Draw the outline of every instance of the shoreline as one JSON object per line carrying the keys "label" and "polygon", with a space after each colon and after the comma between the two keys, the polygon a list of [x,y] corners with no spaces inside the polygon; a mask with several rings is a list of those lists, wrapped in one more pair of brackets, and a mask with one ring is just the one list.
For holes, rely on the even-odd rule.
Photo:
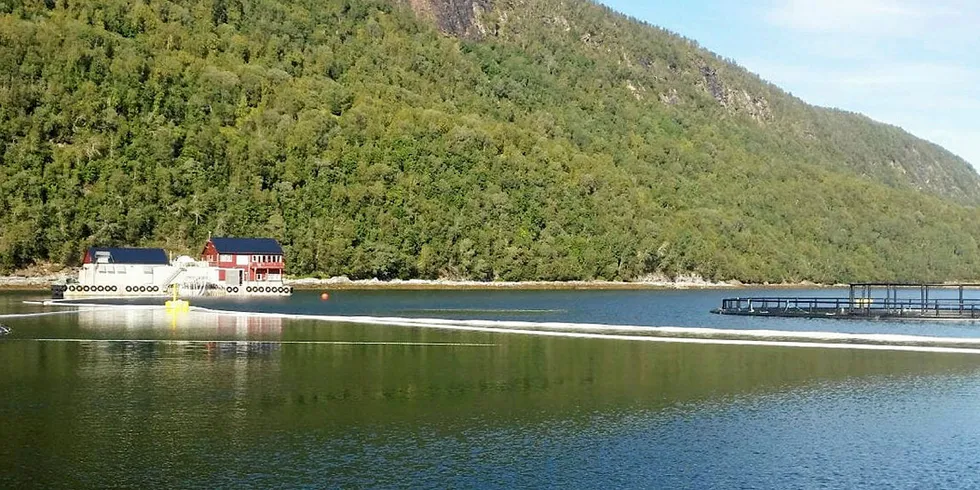
{"label": "shoreline", "polygon": [[[711,282],[695,276],[683,276],[673,280],[663,277],[646,278],[635,282],[603,281],[534,281],[512,282],[503,281],[489,282],[445,279],[429,280],[418,279],[404,280],[399,279],[384,281],[378,279],[354,280],[342,276],[323,279],[313,278],[286,278],[283,283],[298,290],[316,290],[320,289],[341,290],[542,290],[732,290],[761,288],[782,289],[822,289],[838,287],[843,285],[828,285],[805,282],[785,284],[746,284],[735,281],[723,282]],[[18,275],[0,276],[0,291],[37,291],[48,290],[56,281],[63,281],[67,276],[62,274],[52,275],[22,276]]]}
{"label": "shoreline", "polygon": [[67,277],[59,275],[33,276],[21,276],[13,275],[11,276],[0,276],[0,291],[13,290],[32,291],[49,290],[52,284],[59,280],[63,280]]}
{"label": "shoreline", "polygon": [[747,284],[736,282],[711,282],[698,279],[692,280],[685,278],[681,280],[647,280],[632,282],[606,281],[530,281],[514,282],[500,281],[490,282],[440,279],[436,280],[425,280],[421,279],[381,281],[377,279],[359,280],[350,280],[344,276],[324,279],[308,278],[287,279],[285,283],[299,290],[312,290],[325,288],[339,290],[574,290],[732,290],[762,288],[787,289],[832,288],[837,285],[821,285],[810,283],[788,284]]}

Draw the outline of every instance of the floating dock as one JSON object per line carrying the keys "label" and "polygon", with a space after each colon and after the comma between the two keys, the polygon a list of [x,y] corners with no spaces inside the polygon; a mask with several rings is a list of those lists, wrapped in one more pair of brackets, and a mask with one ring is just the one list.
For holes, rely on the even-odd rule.
{"label": "floating dock", "polygon": [[799,296],[777,297],[739,297],[722,299],[721,307],[711,311],[717,314],[728,315],[774,317],[861,319],[958,320],[980,320],[980,284],[917,284],[895,283],[859,283],[849,285],[849,294],[845,297],[807,297]]}

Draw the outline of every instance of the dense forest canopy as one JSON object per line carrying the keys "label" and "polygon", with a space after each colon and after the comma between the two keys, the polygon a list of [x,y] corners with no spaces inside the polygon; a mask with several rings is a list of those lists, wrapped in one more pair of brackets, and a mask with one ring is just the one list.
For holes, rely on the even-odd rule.
{"label": "dense forest canopy", "polygon": [[753,281],[948,280],[980,277],[979,177],[964,161],[899,129],[851,113],[812,107],[689,41],[582,0],[501,1],[267,0],[0,0],[0,269],[7,271],[37,262],[76,264],[90,245],[152,245],[197,254],[208,234],[276,237],[287,251],[289,273],[388,278],[466,278],[482,280],[638,279],[649,273],[697,273],[711,279]]}

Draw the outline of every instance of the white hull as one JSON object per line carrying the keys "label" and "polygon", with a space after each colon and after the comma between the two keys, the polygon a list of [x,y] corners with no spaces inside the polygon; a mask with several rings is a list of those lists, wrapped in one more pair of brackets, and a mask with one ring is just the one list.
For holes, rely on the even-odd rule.
{"label": "white hull", "polygon": [[257,283],[247,283],[236,286],[226,286],[213,291],[214,294],[219,295],[223,294],[227,295],[266,296],[289,296],[292,292],[292,287],[279,283],[267,282],[269,283]]}
{"label": "white hull", "polygon": [[[128,298],[151,297],[168,297],[172,294],[168,288],[157,285],[145,285],[141,286],[112,284],[93,285],[85,284],[70,284],[68,285],[57,285],[52,288],[53,296],[67,299],[80,298]],[[179,297],[222,296],[288,296],[292,294],[293,288],[280,282],[259,282],[236,285],[212,284],[206,287],[189,285],[179,287]]]}
{"label": "white hull", "polygon": [[[231,272],[210,266],[205,262],[182,257],[167,265],[148,265],[100,263],[85,264],[79,273],[77,281],[70,284],[52,286],[52,295],[57,298],[111,298],[163,297],[172,295],[172,285],[178,285],[178,296],[183,297],[220,296],[287,296],[292,293],[292,288],[283,284],[281,279],[245,282],[223,280],[225,274],[232,278]],[[242,271],[236,271],[235,278],[240,277]]]}

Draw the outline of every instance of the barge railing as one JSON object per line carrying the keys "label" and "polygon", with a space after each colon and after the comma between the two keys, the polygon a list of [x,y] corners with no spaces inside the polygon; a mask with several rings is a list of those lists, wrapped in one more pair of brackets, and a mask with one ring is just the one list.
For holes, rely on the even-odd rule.
{"label": "barge railing", "polygon": [[[980,288],[978,284],[908,284],[870,283],[850,285],[848,297],[741,297],[723,299],[720,308],[712,312],[729,315],[797,317],[866,318],[951,319],[980,319],[980,298],[966,298],[963,290]],[[951,296],[950,289],[955,293],[955,297],[937,297],[942,295],[934,293],[937,289],[946,291],[945,296]]]}
{"label": "barge railing", "polygon": [[805,316],[816,317],[820,316],[899,317],[961,318],[980,319],[980,299],[933,299],[927,302],[912,299],[858,298],[852,302],[849,298],[786,297],[753,297],[751,298],[730,298],[722,300],[722,307],[715,312],[723,314],[736,314],[763,316]]}

